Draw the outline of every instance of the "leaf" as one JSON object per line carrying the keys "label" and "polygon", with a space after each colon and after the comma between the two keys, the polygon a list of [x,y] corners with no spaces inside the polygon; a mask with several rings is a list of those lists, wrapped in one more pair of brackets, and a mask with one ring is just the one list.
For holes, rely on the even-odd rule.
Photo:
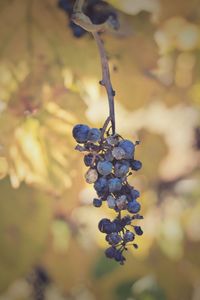
{"label": "leaf", "polygon": [[7,287],[10,283],[20,276],[28,272],[31,267],[37,260],[43,251],[47,236],[48,236],[48,227],[52,216],[51,205],[49,205],[49,199],[43,194],[35,189],[28,187],[23,183],[20,188],[16,190],[12,188],[8,178],[6,178],[0,181],[1,198],[0,205],[0,233],[1,237],[0,246],[0,289],[1,291]]}

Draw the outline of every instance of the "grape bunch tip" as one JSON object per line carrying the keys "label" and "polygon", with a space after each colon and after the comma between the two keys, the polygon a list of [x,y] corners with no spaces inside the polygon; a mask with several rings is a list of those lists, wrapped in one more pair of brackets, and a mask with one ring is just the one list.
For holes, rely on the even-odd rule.
{"label": "grape bunch tip", "polygon": [[139,143],[138,140],[135,144],[129,140],[123,138],[117,134],[110,134],[109,130],[105,130],[96,128],[89,128],[89,126],[83,124],[79,124],[74,126],[72,134],[78,144],[75,149],[85,153],[84,158],[84,162],[88,169],[85,175],[86,182],[93,185],[98,197],[93,199],[93,203],[94,207],[101,207],[103,203],[116,212],[116,217],[112,220],[105,218],[101,219],[98,225],[99,231],[105,234],[105,238],[110,246],[104,251],[107,258],[113,259],[123,265],[126,260],[124,254],[130,247],[139,248],[134,238],[143,234],[141,227],[134,224],[134,222],[144,218],[139,214],[141,206],[138,200],[140,193],[129,184],[128,177],[133,173],[131,172],[141,170],[142,164],[139,160],[134,160],[135,148]]}

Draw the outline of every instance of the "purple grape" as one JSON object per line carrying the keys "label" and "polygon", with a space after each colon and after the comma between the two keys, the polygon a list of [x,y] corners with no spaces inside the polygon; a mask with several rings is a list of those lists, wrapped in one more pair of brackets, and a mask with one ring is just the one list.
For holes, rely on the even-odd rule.
{"label": "purple grape", "polygon": [[119,147],[121,147],[125,152],[125,157],[126,159],[130,159],[133,158],[134,153],[135,149],[135,146],[131,141],[127,140],[123,140],[119,142]]}
{"label": "purple grape", "polygon": [[100,140],[101,136],[101,132],[100,130],[96,128],[92,128],[92,130],[91,128],[88,134],[88,141],[93,142],[98,142]]}
{"label": "purple grape", "polygon": [[100,174],[104,176],[105,176],[111,173],[112,171],[112,167],[113,167],[112,163],[111,163],[107,161],[99,161],[97,165],[97,169],[99,173]]}
{"label": "purple grape", "polygon": [[90,129],[87,125],[79,124],[74,127],[72,132],[73,136],[78,143],[85,143],[87,140],[88,134]]}
{"label": "purple grape", "polygon": [[113,178],[108,180],[108,184],[109,190],[111,193],[116,192],[121,190],[122,184],[121,180],[117,178]]}

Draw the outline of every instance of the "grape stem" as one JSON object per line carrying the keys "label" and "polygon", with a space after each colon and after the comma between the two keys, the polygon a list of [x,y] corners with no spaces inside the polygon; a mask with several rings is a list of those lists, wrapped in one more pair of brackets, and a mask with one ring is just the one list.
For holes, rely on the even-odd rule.
{"label": "grape stem", "polygon": [[102,70],[102,79],[100,82],[101,85],[105,87],[107,93],[109,105],[109,114],[111,121],[112,126],[112,130],[113,136],[115,133],[115,110],[114,101],[115,91],[113,90],[110,78],[110,72],[109,68],[108,59],[105,50],[104,45],[102,41],[98,32],[92,32],[93,36],[97,44],[101,60]]}
{"label": "grape stem", "polygon": [[[76,0],[73,11],[73,16],[72,21],[86,30],[88,28],[88,32],[91,32],[96,42],[98,48],[101,61],[102,71],[102,79],[100,82],[101,85],[105,87],[107,94],[108,98],[109,110],[109,116],[107,119],[104,125],[104,127],[107,123],[108,118],[111,122],[112,128],[112,133],[114,136],[115,132],[115,110],[114,101],[115,91],[114,91],[111,83],[109,66],[107,57],[103,42],[99,34],[104,28],[100,26],[96,30],[95,24],[92,23],[84,13],[83,10],[84,0]],[[88,27],[88,22],[90,23]],[[92,31],[91,29],[92,26]]]}

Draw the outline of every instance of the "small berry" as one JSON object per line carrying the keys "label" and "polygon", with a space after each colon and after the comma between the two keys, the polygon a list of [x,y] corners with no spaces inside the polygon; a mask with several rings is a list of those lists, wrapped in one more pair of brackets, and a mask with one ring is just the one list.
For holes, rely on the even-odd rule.
{"label": "small berry", "polygon": [[114,232],[110,233],[107,237],[107,241],[112,245],[116,245],[122,240],[120,235],[118,233]]}
{"label": "small berry", "polygon": [[132,220],[132,218],[128,215],[126,216],[124,216],[121,221],[121,223],[123,226],[124,228],[126,225],[130,225]]}
{"label": "small berry", "polygon": [[103,193],[107,191],[108,189],[108,181],[104,178],[102,177],[100,178],[95,182],[94,187],[97,192],[103,192]]}
{"label": "small berry", "polygon": [[117,207],[121,210],[125,209],[127,206],[126,204],[127,200],[127,199],[125,195],[122,195],[116,199],[116,203]]}
{"label": "small berry", "polygon": [[115,198],[113,196],[109,196],[108,195],[107,200],[108,207],[113,209],[113,207],[114,209],[116,205]]}
{"label": "small berry", "polygon": [[135,200],[128,202],[127,208],[130,213],[138,213],[139,212],[141,207],[139,203]]}
{"label": "small berry", "polygon": [[76,38],[80,38],[81,37],[85,34],[86,34],[86,32],[83,28],[71,21],[69,24],[69,28],[71,28],[73,34]]}
{"label": "small berry", "polygon": [[87,183],[91,184],[96,182],[98,178],[98,174],[96,170],[91,168],[92,169],[90,169],[86,172],[85,177]]}
{"label": "small berry", "polygon": [[138,249],[138,245],[134,243],[133,246],[135,249]]}
{"label": "small berry", "polygon": [[127,174],[129,170],[129,166],[130,166],[128,161],[122,160],[124,161],[117,162],[114,167],[114,173],[116,177],[123,177]]}
{"label": "small berry", "polygon": [[101,132],[100,130],[96,128],[92,128],[92,130],[91,128],[88,134],[88,141],[93,142],[98,142],[100,140],[101,136]]}
{"label": "small berry", "polygon": [[97,198],[95,198],[94,197],[93,202],[94,207],[101,207],[102,203],[102,200]]}
{"label": "small berry", "polygon": [[108,161],[112,162],[114,158],[111,151],[110,150],[106,152],[104,158],[105,156],[105,160]]}
{"label": "small berry", "polygon": [[115,159],[120,160],[125,158],[126,154],[124,150],[120,147],[116,147],[112,150],[112,154]]}
{"label": "small berry", "polygon": [[73,136],[78,143],[85,143],[87,141],[87,137],[90,129],[87,125],[79,124],[74,127],[72,132]]}
{"label": "small berry", "polygon": [[133,160],[133,162],[131,162],[131,169],[137,171],[141,169],[142,168],[142,164],[141,161],[137,160]]}
{"label": "small berry", "polygon": [[87,167],[91,166],[92,164],[93,159],[93,155],[92,154],[88,154],[84,156],[84,162]]}
{"label": "small berry", "polygon": [[112,247],[110,247],[105,250],[105,254],[107,258],[114,258],[116,250],[116,248]]}
{"label": "small berry", "polygon": [[112,163],[111,163],[107,161],[100,161],[99,163],[98,161],[97,168],[97,169],[99,173],[100,174],[105,176],[111,173],[112,171],[112,167],[113,167]]}
{"label": "small berry", "polygon": [[129,242],[130,242],[134,240],[134,233],[130,231],[126,231],[123,237],[123,238],[126,243]]}
{"label": "small berry", "polygon": [[122,265],[124,263],[125,259],[125,257],[123,256],[121,251],[119,250],[118,249],[115,253],[114,257],[116,261],[121,263]]}
{"label": "small berry", "polygon": [[134,153],[135,149],[135,146],[131,141],[127,140],[122,140],[121,142],[120,140],[119,147],[121,147],[125,152],[125,157],[126,159],[130,159],[133,158]]}
{"label": "small berry", "polygon": [[111,221],[108,219],[105,218],[101,220],[100,221],[98,225],[99,230],[104,233],[110,233],[113,231],[109,229],[111,229],[112,222],[111,224]]}
{"label": "small berry", "polygon": [[131,190],[131,195],[133,199],[138,199],[136,198],[140,197],[140,192],[138,190],[134,189]]}
{"label": "small berry", "polygon": [[114,146],[118,144],[118,138],[115,136],[109,136],[106,140],[108,144]]}
{"label": "small berry", "polygon": [[134,226],[134,229],[137,235],[143,235],[143,232],[140,226]]}
{"label": "small berry", "polygon": [[116,219],[112,222],[114,223],[116,228],[116,232],[118,232],[122,231],[122,230],[124,227],[122,223],[122,220],[121,220],[117,218],[118,219]]}
{"label": "small berry", "polygon": [[109,191],[112,193],[115,192],[120,191],[121,187],[122,187],[122,183],[120,179],[118,178],[111,178],[113,179],[109,179],[108,182]]}

